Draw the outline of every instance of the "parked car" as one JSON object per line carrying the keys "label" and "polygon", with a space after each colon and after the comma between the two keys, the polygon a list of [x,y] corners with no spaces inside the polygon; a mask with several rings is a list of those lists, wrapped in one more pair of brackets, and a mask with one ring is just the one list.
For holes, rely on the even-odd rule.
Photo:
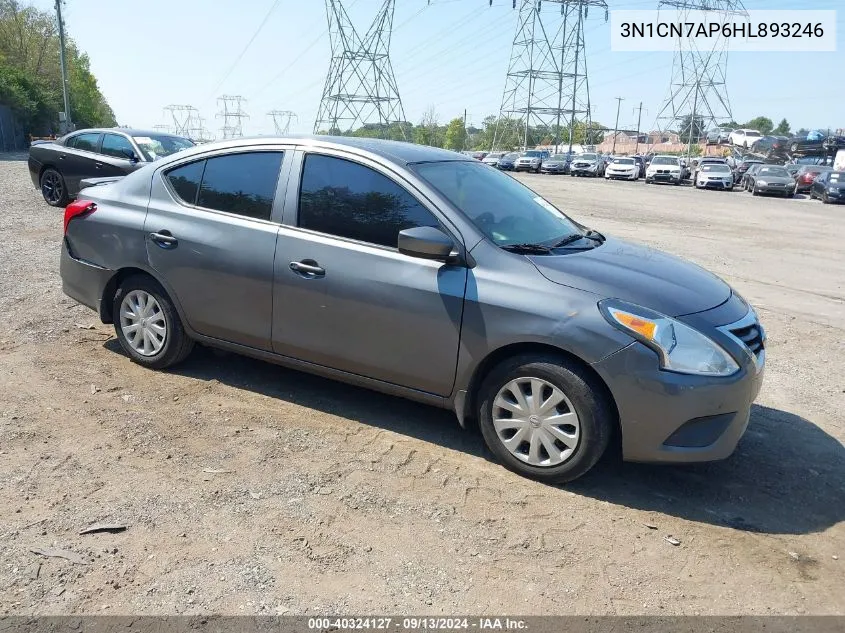
{"label": "parked car", "polygon": [[793,163],[790,163],[783,166],[793,178],[793,181],[796,177],[797,173],[801,168],[802,165]]}
{"label": "parked car", "polygon": [[639,167],[637,163],[633,158],[627,157],[617,157],[612,160],[606,168],[605,175],[605,179],[616,179],[623,178],[629,180],[637,180],[639,176]]}
{"label": "parked car", "polygon": [[40,189],[44,199],[49,205],[59,207],[66,206],[78,193],[81,179],[122,176],[136,170],[146,164],[194,146],[193,142],[186,138],[167,134],[130,129],[109,128],[105,129],[85,129],[73,132],[51,142],[32,144],[29,150],[29,171],[34,186]]}
{"label": "parked car", "polygon": [[88,189],[65,212],[60,268],[64,292],[113,324],[120,346],[135,363],[160,370],[181,362],[198,342],[453,410],[460,421],[476,418],[489,449],[505,466],[523,475],[549,482],[569,481],[590,470],[616,435],[624,458],[635,461],[696,462],[727,458],[744,432],[763,377],[767,338],[754,310],[722,280],[690,262],[590,230],[517,181],[454,152],[410,144],[369,139],[320,137],[309,139],[237,139],[208,144],[152,163],[117,181]]}
{"label": "parked car", "polygon": [[819,165],[803,165],[796,175],[794,193],[809,192],[817,176],[823,173],[833,171],[832,167]]}
{"label": "parked car", "polygon": [[650,184],[654,182],[669,182],[677,185],[682,183],[682,166],[679,158],[675,156],[665,155],[655,155],[646,170],[645,183]]}
{"label": "parked car", "polygon": [[505,156],[505,152],[493,152],[486,155],[482,160],[483,163],[493,166],[497,166],[500,159]]}
{"label": "parked car", "polygon": [[734,185],[732,169],[725,163],[706,163],[699,165],[694,181],[695,187],[699,189],[712,188],[727,190],[732,190]]}
{"label": "parked car", "polygon": [[829,171],[818,174],[810,188],[810,199],[819,198],[824,204],[845,202],[845,171]]}
{"label": "parked car", "polygon": [[600,154],[594,153],[582,153],[573,158],[570,170],[571,176],[590,176],[595,177],[604,175],[605,167],[604,161]]}
{"label": "parked car", "polygon": [[638,166],[638,178],[644,177],[646,170],[646,164],[643,157],[638,155],[632,157]]}
{"label": "parked car", "polygon": [[752,153],[759,154],[766,156],[785,156],[789,143],[788,137],[782,136],[773,136],[769,135],[762,137],[751,145],[750,150]]}
{"label": "parked car", "polygon": [[801,137],[793,137],[788,141],[790,152],[794,154],[805,153],[835,153],[836,150],[845,148],[845,136],[833,135],[827,135],[815,129],[805,136]]}
{"label": "parked car", "polygon": [[710,129],[706,134],[704,142],[708,145],[720,145],[728,143],[730,134],[733,130],[731,128],[721,127]]}
{"label": "parked car", "polygon": [[725,158],[713,157],[703,157],[698,159],[693,159],[692,178],[693,182],[696,181],[698,173],[703,165],[712,164],[716,164],[727,165],[727,161]]}
{"label": "parked car", "polygon": [[729,139],[730,144],[748,149],[758,140],[763,136],[759,131],[751,129],[737,129],[730,132]]}
{"label": "parked car", "polygon": [[515,163],[519,156],[519,154],[515,152],[505,154],[505,155],[499,159],[496,165],[497,168],[504,171],[511,171],[515,170]]}
{"label": "parked car", "polygon": [[753,180],[755,174],[764,164],[761,162],[750,165],[744,174],[740,182],[741,187],[745,191],[751,191],[751,184]]}
{"label": "parked car", "polygon": [[521,153],[514,166],[515,171],[532,171],[539,174],[541,168],[544,156],[543,152],[539,150],[529,150]]}
{"label": "parked car", "polygon": [[800,165],[812,165],[833,166],[834,158],[833,156],[821,154],[812,154],[808,155],[802,155],[793,157],[793,162]]}
{"label": "parked car", "polygon": [[795,181],[785,168],[781,166],[771,165],[761,165],[750,177],[750,190],[754,196],[765,194],[779,195],[785,197],[792,197],[794,193]]}
{"label": "parked car", "polygon": [[743,159],[737,164],[734,177],[734,182],[743,185],[744,183],[744,175],[752,165],[758,164],[762,164],[762,161],[758,159]]}
{"label": "parked car", "polygon": [[571,165],[571,157],[567,154],[554,154],[542,162],[541,169],[541,173],[554,174],[564,174],[569,173]]}

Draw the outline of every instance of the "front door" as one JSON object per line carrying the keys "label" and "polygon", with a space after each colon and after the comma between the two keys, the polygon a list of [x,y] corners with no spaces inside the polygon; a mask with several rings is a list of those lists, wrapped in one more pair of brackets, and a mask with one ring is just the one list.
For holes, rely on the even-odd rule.
{"label": "front door", "polygon": [[336,156],[311,153],[304,156],[296,212],[286,217],[278,236],[273,316],[273,348],[277,353],[401,386],[443,396],[450,395],[454,383],[467,272],[465,267],[401,255],[396,247],[399,230],[416,226],[446,226],[432,211],[380,167]]}
{"label": "front door", "polygon": [[126,175],[144,164],[139,162],[141,157],[137,155],[137,160],[131,160],[125,152],[137,153],[129,139],[121,135],[112,133],[105,133],[102,140],[100,158],[95,164],[96,172],[95,177],[106,177]]}
{"label": "front door", "polygon": [[189,326],[199,334],[264,350],[270,350],[273,273],[273,263],[281,209],[273,207],[284,155],[282,151],[254,151],[218,155],[185,163],[156,174],[145,224],[146,247],[150,265],[170,287],[181,307]]}

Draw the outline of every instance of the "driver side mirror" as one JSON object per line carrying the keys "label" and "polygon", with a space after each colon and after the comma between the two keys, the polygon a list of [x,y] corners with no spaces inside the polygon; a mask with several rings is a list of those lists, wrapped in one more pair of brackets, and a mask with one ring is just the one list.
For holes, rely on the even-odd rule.
{"label": "driver side mirror", "polygon": [[398,249],[400,253],[419,258],[445,261],[452,256],[455,246],[453,240],[440,229],[433,227],[415,227],[400,231],[398,235]]}
{"label": "driver side mirror", "polygon": [[130,149],[123,149],[122,151],[124,155],[125,155],[127,159],[133,162],[138,162],[138,158],[134,150]]}

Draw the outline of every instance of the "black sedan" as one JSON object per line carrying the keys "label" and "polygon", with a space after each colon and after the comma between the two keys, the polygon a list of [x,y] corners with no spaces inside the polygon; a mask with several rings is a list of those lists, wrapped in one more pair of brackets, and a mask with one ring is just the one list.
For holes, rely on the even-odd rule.
{"label": "black sedan", "polygon": [[33,184],[40,189],[45,200],[51,206],[64,207],[79,192],[81,179],[123,176],[137,169],[145,164],[194,146],[193,141],[179,136],[139,130],[111,128],[107,129],[88,129],[76,131],[52,142],[32,143],[29,152],[29,169]]}
{"label": "black sedan", "polygon": [[789,145],[790,139],[784,136],[765,136],[751,144],[750,152],[757,154],[761,154],[768,157],[773,156],[782,156],[786,154]]}
{"label": "black sedan", "polygon": [[835,203],[841,203],[845,202],[845,171],[833,171],[829,172],[823,172],[816,177],[810,189],[810,199],[820,198],[824,204]]}
{"label": "black sedan", "polygon": [[829,136],[818,133],[812,133],[802,137],[794,137],[789,140],[789,149],[792,154],[834,152],[839,149],[845,149],[845,136]]}

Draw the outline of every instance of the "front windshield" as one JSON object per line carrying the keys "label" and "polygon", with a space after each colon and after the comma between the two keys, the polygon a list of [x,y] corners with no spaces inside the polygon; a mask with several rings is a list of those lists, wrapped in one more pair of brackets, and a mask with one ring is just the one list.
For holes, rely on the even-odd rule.
{"label": "front windshield", "polygon": [[564,161],[569,160],[569,156],[565,154],[556,154],[552,156],[551,155],[551,160],[558,161]]}
{"label": "front windshield", "polygon": [[708,172],[729,173],[731,172],[730,168],[726,165],[722,164],[705,164],[701,166],[701,172]]}
{"label": "front windshield", "polygon": [[506,160],[514,160],[519,157],[517,153],[510,153],[502,157]]}
{"label": "front windshield", "polygon": [[678,160],[672,157],[666,157],[656,156],[652,161],[652,165],[678,165]]}
{"label": "front windshield", "polygon": [[153,161],[163,157],[168,156],[182,150],[194,147],[194,143],[188,139],[176,136],[166,135],[152,135],[148,136],[134,136],[133,138],[143,153],[147,161]]}
{"label": "front windshield", "polygon": [[772,177],[781,177],[786,178],[790,177],[789,173],[784,168],[780,167],[763,167],[759,169],[759,173],[761,176],[764,175]]}
{"label": "front windshield", "polygon": [[746,136],[751,137],[759,137],[763,136],[758,132],[754,131],[747,131],[746,134]]}
{"label": "front windshield", "polygon": [[584,153],[577,157],[578,159],[592,161],[597,160],[597,155],[593,153]]}
{"label": "front windshield", "polygon": [[613,164],[618,165],[633,165],[635,161],[631,158],[615,158],[617,159],[613,159]]}
{"label": "front windshield", "polygon": [[500,246],[519,244],[552,244],[573,233],[581,233],[580,229],[560,211],[550,203],[508,175],[471,162],[451,161],[418,164],[414,168],[418,174],[475,224],[477,228],[496,244]]}
{"label": "front windshield", "polygon": [[539,151],[527,151],[522,154],[525,157],[541,157],[542,153]]}

